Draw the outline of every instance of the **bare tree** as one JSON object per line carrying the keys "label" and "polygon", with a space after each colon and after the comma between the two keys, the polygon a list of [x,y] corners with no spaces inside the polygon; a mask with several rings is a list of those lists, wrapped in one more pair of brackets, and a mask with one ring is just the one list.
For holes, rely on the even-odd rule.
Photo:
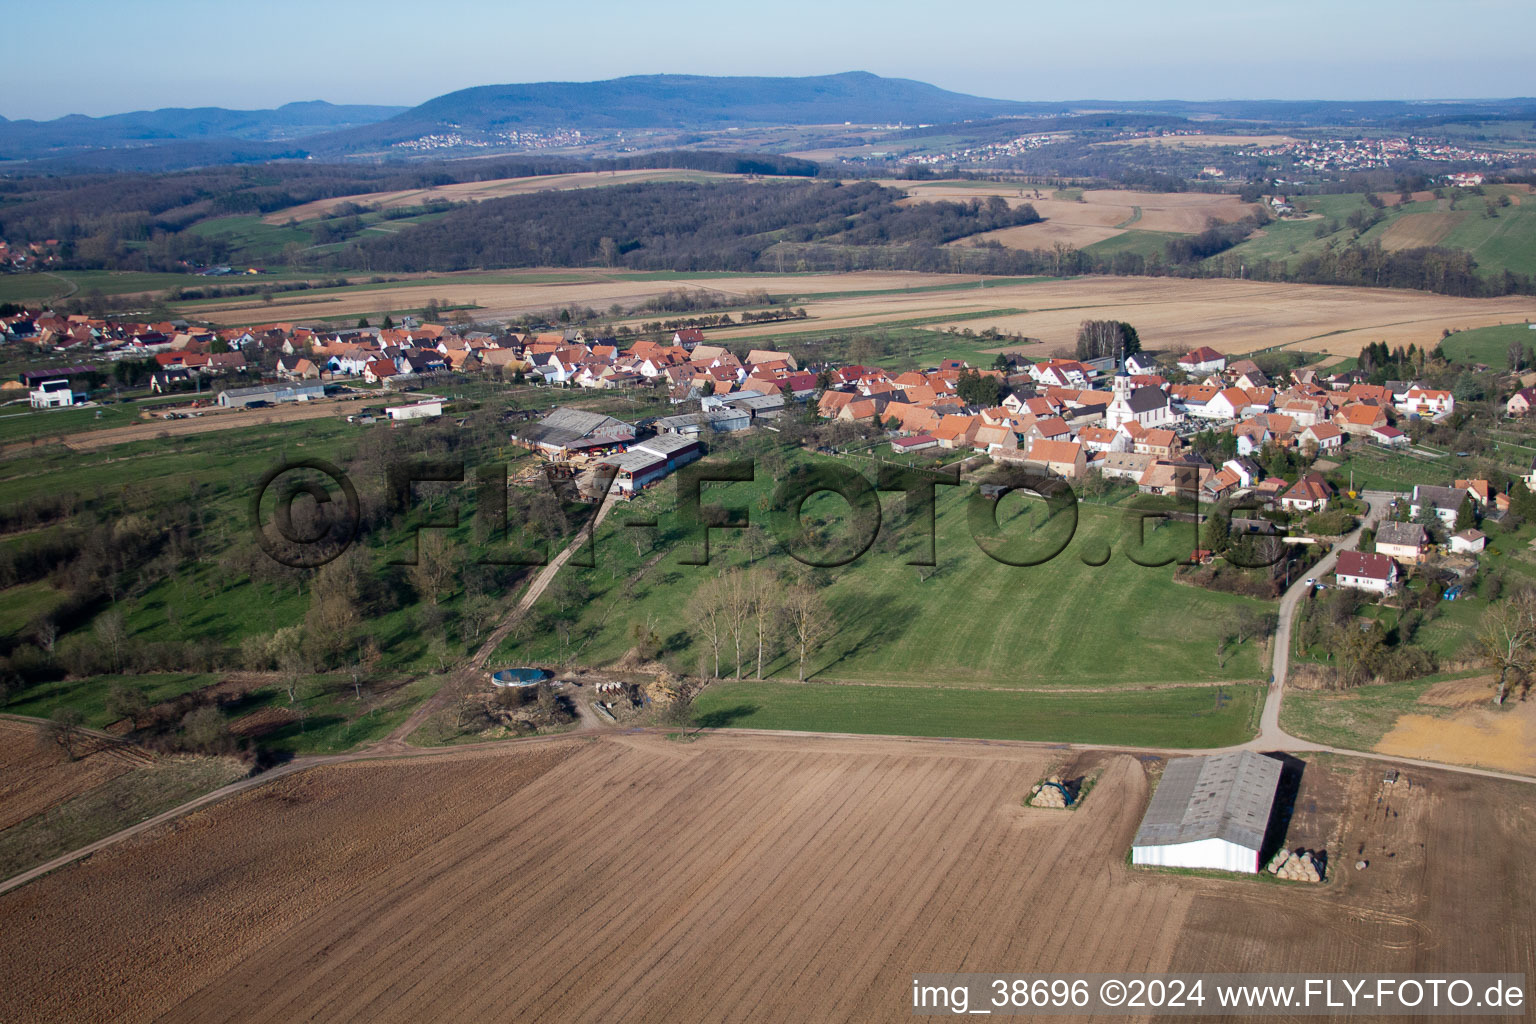
{"label": "bare tree", "polygon": [[754,606],[754,593],[747,574],[740,569],[731,569],[723,578],[721,591],[727,631],[733,643],[735,654],[735,678],[741,679],[743,674],[743,645],[751,642],[750,628],[753,620]]}
{"label": "bare tree", "polygon": [[412,582],[421,596],[429,599],[431,604],[436,606],[454,572],[454,559],[450,544],[441,534],[434,531],[420,535],[416,562],[409,571]]}
{"label": "bare tree", "polygon": [[62,749],[68,759],[72,761],[77,759],[79,744],[83,737],[82,725],[84,717],[80,711],[71,707],[61,707],[55,709],[48,720],[42,725],[39,737],[39,743],[45,746],[56,746]]}
{"label": "bare tree", "polygon": [[720,678],[720,653],[728,634],[726,618],[723,606],[721,580],[717,577],[706,582],[696,589],[686,608],[686,617],[693,630],[706,646],[713,658],[713,669],[712,678]]}
{"label": "bare tree", "polygon": [[1523,678],[1529,674],[1536,659],[1536,596],[1529,590],[1524,590],[1508,603],[1493,605],[1484,613],[1476,641],[1480,652],[1500,671],[1494,702],[1498,706],[1506,701],[1510,677]]}
{"label": "bare tree", "polygon": [[775,643],[782,589],[775,574],[764,568],[756,566],[748,570],[748,585],[752,600],[752,625],[754,630],[757,650],[755,679],[764,679],[764,666],[765,656],[770,645]]}
{"label": "bare tree", "polygon": [[114,607],[101,615],[96,619],[93,629],[96,638],[109,653],[113,672],[120,672],[122,667],[122,651],[127,639],[127,631],[124,617],[120,609]]}
{"label": "bare tree", "polygon": [[805,678],[805,667],[807,659],[834,631],[831,612],[817,590],[807,583],[798,583],[785,592],[782,606],[784,618],[791,638],[796,647],[798,658],[798,678],[803,682]]}

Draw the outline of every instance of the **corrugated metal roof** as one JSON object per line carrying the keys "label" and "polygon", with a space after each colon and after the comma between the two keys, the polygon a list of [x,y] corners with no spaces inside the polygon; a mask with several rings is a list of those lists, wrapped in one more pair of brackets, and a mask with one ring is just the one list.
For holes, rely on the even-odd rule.
{"label": "corrugated metal roof", "polygon": [[1170,762],[1151,801],[1132,845],[1139,846],[1164,846],[1218,838],[1255,850],[1261,848],[1281,772],[1280,762],[1248,750],[1206,757],[1181,758]]}

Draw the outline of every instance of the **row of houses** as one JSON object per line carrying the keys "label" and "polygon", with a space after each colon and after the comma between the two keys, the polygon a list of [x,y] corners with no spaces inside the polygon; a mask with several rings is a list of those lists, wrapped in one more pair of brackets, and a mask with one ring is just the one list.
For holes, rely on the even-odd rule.
{"label": "row of houses", "polygon": [[[1332,494],[1320,476],[1290,485],[1263,480],[1251,461],[1210,466],[1184,453],[1188,436],[1206,429],[1231,432],[1240,458],[1248,459],[1267,444],[1325,453],[1355,437],[1390,448],[1407,444],[1408,437],[1392,420],[1420,413],[1439,415],[1455,407],[1451,395],[1410,382],[1378,387],[1353,378],[1322,380],[1305,372],[1279,389],[1251,359],[1229,362],[1213,350],[1201,348],[1178,358],[1180,370],[1210,372],[1196,383],[1172,384],[1145,355],[1135,354],[1112,376],[1104,367],[1071,360],[1047,360],[1010,375],[998,370],[974,371],[955,360],[929,371],[891,375],[877,368],[857,366],[835,370],[817,405],[823,418],[849,421],[874,420],[899,435],[890,444],[897,453],[951,450],[983,452],[998,459],[1035,463],[1070,479],[1088,472],[1135,481],[1145,493],[1162,494],[1191,490],[1210,501],[1249,490],[1276,491],[1268,496],[1297,511],[1323,509]],[[968,408],[954,385],[968,371],[995,378],[1008,391],[997,407]]]}

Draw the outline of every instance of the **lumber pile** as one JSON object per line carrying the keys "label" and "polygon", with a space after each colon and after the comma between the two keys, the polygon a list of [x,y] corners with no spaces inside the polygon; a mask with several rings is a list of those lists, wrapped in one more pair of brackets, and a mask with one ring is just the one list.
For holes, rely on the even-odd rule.
{"label": "lumber pile", "polygon": [[1267,866],[1268,872],[1281,879],[1313,883],[1320,883],[1324,877],[1323,856],[1301,848],[1293,852],[1282,849],[1276,853]]}

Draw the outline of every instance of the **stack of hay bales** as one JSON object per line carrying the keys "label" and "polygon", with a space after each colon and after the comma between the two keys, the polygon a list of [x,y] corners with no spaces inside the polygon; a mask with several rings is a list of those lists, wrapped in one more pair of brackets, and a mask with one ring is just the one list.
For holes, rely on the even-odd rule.
{"label": "stack of hay bales", "polygon": [[1069,807],[1062,789],[1057,787],[1062,784],[1062,780],[1056,775],[1051,775],[1042,783],[1038,783],[1032,788],[1030,797],[1027,802],[1029,806],[1062,809]]}
{"label": "stack of hay bales", "polygon": [[1284,880],[1319,883],[1323,880],[1323,871],[1321,857],[1303,848],[1293,852],[1282,849],[1276,853],[1267,867],[1268,872]]}

